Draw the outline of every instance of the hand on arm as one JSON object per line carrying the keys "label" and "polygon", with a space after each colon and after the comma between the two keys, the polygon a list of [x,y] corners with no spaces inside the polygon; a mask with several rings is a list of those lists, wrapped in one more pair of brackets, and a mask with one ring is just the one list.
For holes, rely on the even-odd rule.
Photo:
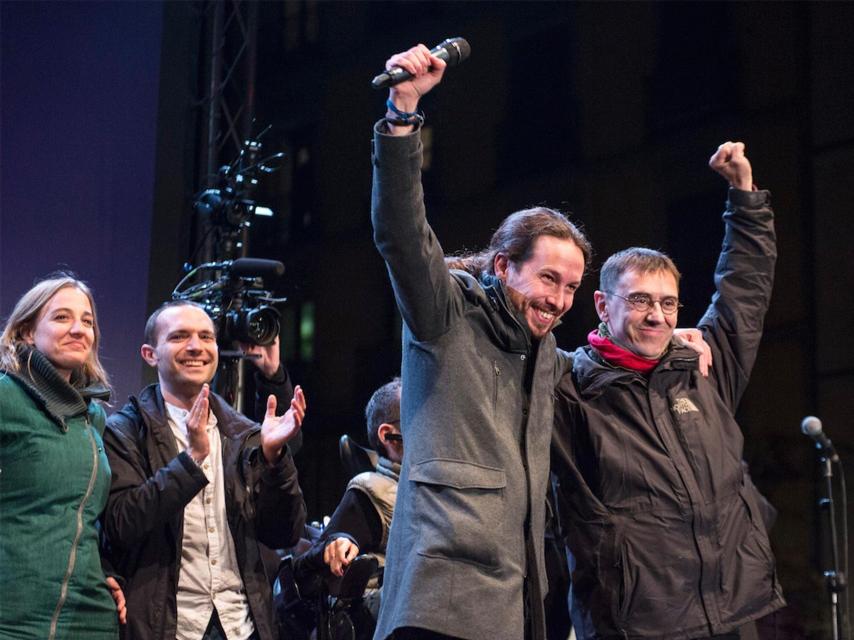
{"label": "hand on arm", "polygon": [[324,549],[323,557],[324,563],[328,566],[333,574],[339,577],[343,576],[345,571],[354,558],[359,555],[359,547],[351,540],[347,538],[341,537],[334,539],[327,543]]}
{"label": "hand on arm", "polygon": [[188,416],[187,423],[188,446],[187,451],[196,463],[200,464],[208,455],[210,451],[210,445],[207,430],[209,418],[209,385],[205,384],[193,403]]}
{"label": "hand on arm", "polygon": [[115,578],[111,576],[106,576],[106,584],[115,603],[119,622],[123,625],[127,623],[127,610],[125,598],[122,590],[119,584]]}
{"label": "hand on arm", "polygon": [[676,329],[673,334],[683,345],[696,351],[699,355],[698,368],[702,376],[707,377],[712,364],[712,353],[710,345],[704,340],[702,332],[699,329],[691,328],[685,329]]}
{"label": "hand on arm", "polygon": [[752,167],[744,153],[745,149],[744,143],[727,141],[720,145],[709,161],[709,166],[729,182],[731,187],[750,192],[753,188]]}
{"label": "hand on arm", "polygon": [[[441,81],[446,65],[445,61],[433,55],[425,45],[419,44],[404,52],[393,55],[386,63],[386,69],[397,67],[401,68],[413,75],[412,79],[400,83],[390,88],[389,99],[400,112],[413,113],[417,111],[419,99]],[[388,130],[393,135],[405,135],[412,131],[414,125],[398,125],[388,124]],[[398,115],[389,109],[387,117],[393,119],[399,119]]]}
{"label": "hand on arm", "polygon": [[261,443],[263,454],[268,463],[273,464],[278,460],[285,444],[298,433],[304,418],[307,405],[301,387],[297,385],[288,411],[280,417],[275,416],[277,403],[274,395],[268,396],[267,411],[261,432]]}

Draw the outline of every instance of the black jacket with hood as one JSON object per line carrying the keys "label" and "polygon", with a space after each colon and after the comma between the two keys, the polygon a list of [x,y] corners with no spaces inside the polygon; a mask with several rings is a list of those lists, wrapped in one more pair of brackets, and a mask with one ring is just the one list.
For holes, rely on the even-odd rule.
{"label": "black jacket with hood", "polygon": [[558,386],[552,465],[560,480],[560,514],[569,552],[572,575],[571,613],[578,638],[694,638],[729,632],[784,605],[757,493],[742,465],[743,437],[734,415],[755,360],[772,289],[776,249],[773,219],[767,191],[747,192],[732,189],[723,219],[727,228],[715,275],[716,294],[698,326],[713,350],[713,367],[708,379],[698,374],[696,353],[674,344],[655,369],[647,376],[606,363],[592,347],[581,347],[567,358],[570,369]]}

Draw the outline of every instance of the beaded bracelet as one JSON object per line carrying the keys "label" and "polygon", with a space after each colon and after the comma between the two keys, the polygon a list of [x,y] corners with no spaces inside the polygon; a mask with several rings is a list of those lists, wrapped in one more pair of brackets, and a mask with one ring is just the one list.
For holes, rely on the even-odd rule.
{"label": "beaded bracelet", "polygon": [[391,99],[388,99],[386,103],[387,108],[399,118],[390,118],[386,117],[386,121],[397,126],[420,125],[424,123],[424,117],[422,113],[416,112],[406,112],[399,109],[395,106]]}

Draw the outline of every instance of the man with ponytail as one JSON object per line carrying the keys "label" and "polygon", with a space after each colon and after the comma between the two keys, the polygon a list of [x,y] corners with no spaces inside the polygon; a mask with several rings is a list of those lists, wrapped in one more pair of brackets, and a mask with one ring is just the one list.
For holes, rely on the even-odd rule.
{"label": "man with ponytail", "polygon": [[446,63],[421,45],[390,58],[386,66],[406,69],[414,78],[390,88],[386,117],[375,126],[372,218],[375,242],[386,263],[404,324],[403,337],[401,431],[406,442],[394,515],[387,550],[383,600],[375,638],[455,638],[509,640],[544,637],[543,598],[546,591],[543,557],[545,506],[557,360],[553,328],[571,306],[591,252],[587,239],[562,213],[546,208],[527,209],[510,215],[499,225],[486,252],[446,263],[444,253],[426,219],[420,173],[422,153],[418,99],[439,83]]}

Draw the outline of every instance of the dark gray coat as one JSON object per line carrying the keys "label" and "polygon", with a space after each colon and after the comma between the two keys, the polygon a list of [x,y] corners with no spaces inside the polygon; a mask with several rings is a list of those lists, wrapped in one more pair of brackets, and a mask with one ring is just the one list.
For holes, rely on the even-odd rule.
{"label": "dark gray coat", "polygon": [[[402,430],[406,445],[396,507],[388,548],[382,608],[375,637],[383,639],[402,626],[415,626],[466,639],[520,640],[523,636],[523,585],[527,574],[539,637],[543,633],[541,608],[545,585],[543,558],[544,506],[548,475],[548,452],[553,416],[553,392],[555,380],[555,342],[551,333],[538,343],[532,342],[526,323],[508,308],[500,282],[492,277],[480,281],[462,272],[448,271],[440,244],[426,221],[420,175],[422,149],[419,134],[392,138],[377,130],[374,145],[374,182],[372,210],[375,242],[386,263],[404,324],[402,376]],[[526,539],[530,545],[533,562],[526,562]]]}
{"label": "dark gray coat", "polygon": [[730,201],[724,215],[726,233],[715,276],[716,290],[712,303],[698,325],[713,350],[713,368],[708,379],[698,373],[695,352],[675,345],[648,377],[605,363],[591,347],[579,348],[572,356],[572,372],[563,377],[558,389],[553,469],[560,476],[561,520],[572,562],[572,616],[578,638],[693,638],[728,632],[784,605],[757,494],[742,465],[743,437],[734,415],[755,360],[773,284],[776,244],[768,193],[730,190]]}

